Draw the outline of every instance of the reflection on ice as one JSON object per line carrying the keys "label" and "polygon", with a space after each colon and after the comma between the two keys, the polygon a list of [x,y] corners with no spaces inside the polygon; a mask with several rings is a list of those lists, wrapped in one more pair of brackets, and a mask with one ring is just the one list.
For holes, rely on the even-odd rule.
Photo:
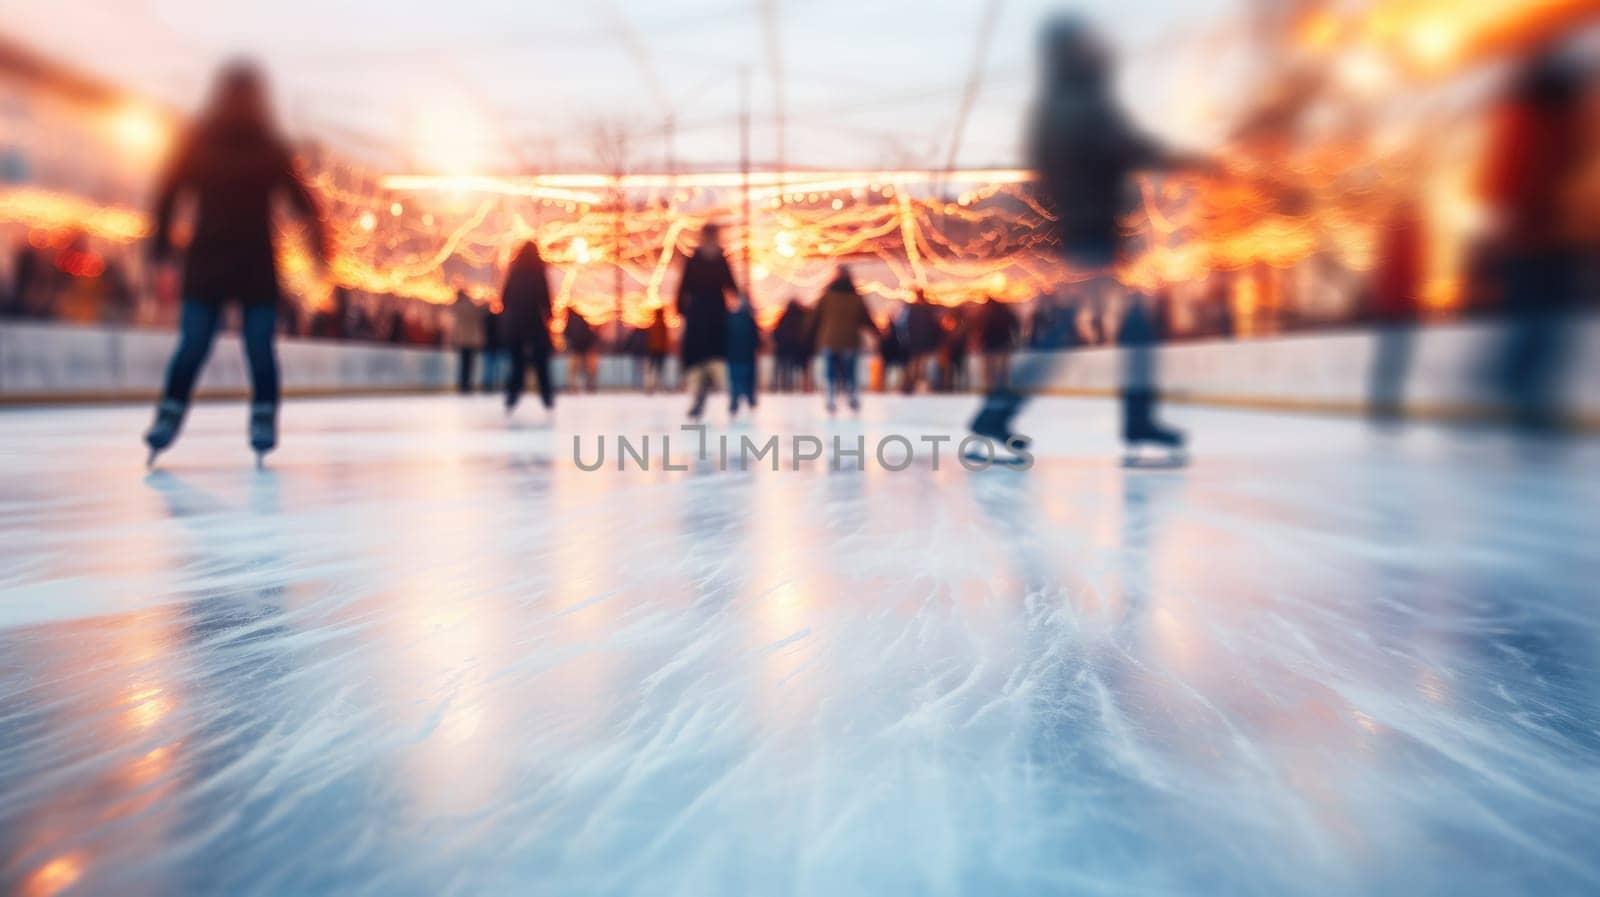
{"label": "reflection on ice", "polygon": [[[249,470],[230,409],[202,408],[164,471],[141,478],[136,451],[39,451],[66,415],[109,448],[139,429],[140,410],[14,413],[0,443],[0,881],[15,894],[384,893],[1593,893],[1600,877],[1591,844],[1600,824],[1597,631],[1589,596],[1600,567],[1588,538],[1597,496],[1595,446],[1531,456],[1506,437],[1420,430],[1378,441],[1358,422],[1174,410],[1205,441],[1188,471],[1124,471],[1113,464],[1113,409],[1095,403],[1043,402],[1027,423],[1044,450],[1032,471],[584,472],[558,450],[571,432],[675,426],[671,410],[641,399],[602,397],[567,404],[554,430],[508,430],[491,402],[426,399],[291,404],[283,450],[265,474]],[[928,431],[965,405],[881,401],[839,429]],[[808,408],[770,399],[753,425],[777,432],[806,425]]]}

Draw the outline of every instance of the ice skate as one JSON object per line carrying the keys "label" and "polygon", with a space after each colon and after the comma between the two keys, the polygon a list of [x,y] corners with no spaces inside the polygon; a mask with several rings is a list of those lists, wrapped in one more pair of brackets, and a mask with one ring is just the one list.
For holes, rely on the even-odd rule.
{"label": "ice skate", "polygon": [[143,438],[150,450],[147,460],[147,467],[153,466],[159,454],[169,448],[177,437],[186,413],[186,403],[173,399],[165,399],[158,404],[154,421]]}
{"label": "ice skate", "polygon": [[1012,431],[1010,427],[1009,415],[985,408],[969,424],[970,431],[975,435],[987,438],[992,442],[1015,452],[1027,451],[1031,446],[1031,439]]}
{"label": "ice skate", "polygon": [[277,405],[270,403],[256,403],[251,406],[251,412],[249,430],[250,444],[256,455],[257,469],[263,468],[265,455],[277,446]]}
{"label": "ice skate", "polygon": [[[1126,448],[1122,466],[1129,468],[1160,469],[1174,469],[1186,466],[1188,459],[1183,433],[1173,429],[1153,424],[1125,434]],[[1152,445],[1165,450],[1165,455],[1154,458],[1148,457],[1140,451],[1142,445]]]}

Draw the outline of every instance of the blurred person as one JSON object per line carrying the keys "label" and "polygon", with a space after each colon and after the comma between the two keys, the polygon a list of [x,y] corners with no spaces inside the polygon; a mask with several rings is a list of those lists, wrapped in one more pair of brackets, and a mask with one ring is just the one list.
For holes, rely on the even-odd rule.
{"label": "blurred person", "polygon": [[547,266],[535,242],[529,240],[520,249],[508,268],[501,295],[501,305],[503,310],[501,335],[509,362],[505,406],[508,417],[514,412],[525,387],[529,361],[538,380],[539,395],[544,408],[551,411],[555,404],[550,362],[553,346],[549,328],[553,316]]}
{"label": "blurred person", "polygon": [[721,388],[725,380],[728,333],[728,297],[738,292],[731,270],[720,243],[720,227],[708,222],[702,229],[700,242],[694,253],[685,259],[676,298],[678,314],[683,321],[680,350],[685,381],[694,397],[688,416],[697,421],[703,413],[707,394],[713,388]]}
{"label": "blurred person", "polygon": [[25,317],[28,309],[27,299],[38,277],[39,271],[39,258],[37,252],[24,235],[18,238],[13,254],[10,287],[6,302],[1,310],[8,317]]}
{"label": "blurred person", "polygon": [[1582,108],[1586,90],[1592,89],[1593,76],[1559,44],[1536,51],[1520,68],[1494,110],[1482,191],[1493,216],[1492,232],[1485,247],[1494,260],[1495,291],[1512,321],[1494,363],[1494,384],[1511,406],[1518,426],[1545,432],[1561,424],[1560,390],[1572,352],[1571,315],[1577,305],[1583,250],[1573,226],[1579,210],[1570,207],[1577,182],[1592,147],[1586,146]]}
{"label": "blurred person", "polygon": [[1413,199],[1400,205],[1390,218],[1380,238],[1378,263],[1371,278],[1371,310],[1377,330],[1369,388],[1368,413],[1378,423],[1393,423],[1403,415],[1405,381],[1410,368],[1424,284],[1426,244],[1421,210]]}
{"label": "blurred person", "polygon": [[969,309],[970,303],[963,303],[947,310],[944,322],[944,334],[941,349],[943,390],[948,392],[965,391],[970,385],[968,354],[971,338],[971,315]]}
{"label": "blurred person", "polygon": [[914,394],[920,385],[927,382],[929,362],[939,351],[942,335],[936,310],[929,301],[924,290],[918,288],[914,294],[913,301],[903,310],[901,320],[904,345],[906,375],[902,390],[905,394]]}
{"label": "blurred person", "polygon": [[902,389],[907,379],[905,367],[907,358],[901,329],[897,323],[900,316],[898,308],[889,318],[881,331],[878,347],[878,351],[881,368],[881,381],[876,387],[882,391],[888,391],[891,387],[891,382]]}
{"label": "blurred person", "polygon": [[648,354],[648,336],[646,330],[629,326],[624,329],[625,337],[620,341],[619,350],[628,360],[628,380],[631,388],[635,390],[643,390],[645,385],[645,360]]}
{"label": "blurred person", "polygon": [[387,303],[390,309],[386,331],[386,340],[392,344],[403,344],[407,338],[407,324],[406,317],[399,301],[390,297]]}
{"label": "blurred person", "polygon": [[842,265],[812,311],[808,325],[807,342],[822,353],[826,374],[826,408],[829,414],[837,412],[836,395],[843,391],[852,412],[860,409],[858,391],[858,363],[862,331],[871,332],[876,338],[879,334],[862,297],[856,289],[849,269]]}
{"label": "blurred person", "polygon": [[656,389],[664,388],[665,361],[671,347],[671,336],[667,321],[665,308],[658,306],[655,310],[650,324],[645,333],[646,369],[645,391],[652,395]]}
{"label": "blurred person", "polygon": [[475,363],[479,354],[483,351],[486,340],[486,312],[463,290],[458,289],[451,311],[453,319],[452,342],[458,353],[458,368],[457,389],[460,394],[470,394],[473,388]]}
{"label": "blurred person", "polygon": [[978,339],[983,356],[984,388],[991,390],[1003,389],[1008,386],[1011,355],[1020,340],[1021,322],[1009,303],[1000,302],[990,295],[979,310]]}
{"label": "blurred person", "polygon": [[491,305],[484,312],[484,344],[482,377],[480,388],[485,393],[492,393],[502,388],[509,362],[509,354],[506,347],[504,316],[503,310],[499,307]]}
{"label": "blurred person", "polygon": [[571,390],[593,392],[597,390],[597,346],[600,338],[593,326],[576,308],[569,306],[566,313],[563,337],[568,358],[568,377]]}
{"label": "blurred person", "polygon": [[773,331],[774,353],[774,366],[777,376],[777,389],[787,392],[809,390],[808,376],[812,348],[807,342],[808,311],[798,299],[791,297]]}
{"label": "blurred person", "polygon": [[738,298],[736,308],[730,314],[728,322],[729,408],[730,416],[737,414],[741,398],[752,411],[756,407],[757,373],[757,356],[761,347],[762,335],[747,296],[742,294]]}
{"label": "blurred person", "polygon": [[277,445],[279,374],[273,341],[280,290],[275,262],[271,209],[274,197],[283,197],[307,224],[314,257],[325,269],[329,254],[318,206],[297,171],[291,153],[271,116],[263,74],[250,63],[231,63],[219,74],[208,106],[192,130],[181,141],[158,186],[151,254],[161,292],[176,292],[176,274],[170,268],[174,212],[179,197],[193,194],[197,206],[193,234],[184,259],[179,343],[170,363],[155,420],[145,437],[152,459],[175,441],[187,411],[196,380],[215,340],[225,302],[236,301],[243,305],[243,342],[251,373],[250,445],[260,459]]}
{"label": "blurred person", "polygon": [[[1183,162],[1136,129],[1113,96],[1113,59],[1099,37],[1083,21],[1068,17],[1049,22],[1043,33],[1042,83],[1026,139],[1030,164],[1036,170],[1040,198],[1054,214],[1059,251],[1070,268],[1092,275],[1089,293],[1098,294],[1115,281],[1114,270],[1126,251],[1119,219],[1136,207],[1135,173],[1179,167]],[[970,426],[973,432],[1008,447],[1026,448],[1028,440],[1012,432],[1013,419],[1027,402],[1027,391],[1042,385],[1056,364],[1052,357],[1040,354],[1013,370],[1010,384],[990,390]],[[1177,432],[1154,427],[1155,385],[1154,357],[1148,342],[1131,342],[1129,352],[1143,357],[1126,360],[1124,375],[1137,378],[1123,384],[1124,436],[1181,437]],[[1150,315],[1143,302],[1129,302],[1137,315]]]}

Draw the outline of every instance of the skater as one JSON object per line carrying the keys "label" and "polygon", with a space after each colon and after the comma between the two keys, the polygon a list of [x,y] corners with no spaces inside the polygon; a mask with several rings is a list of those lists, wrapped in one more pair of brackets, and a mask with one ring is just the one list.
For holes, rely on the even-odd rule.
{"label": "skater", "polygon": [[808,312],[798,299],[791,298],[773,331],[774,353],[774,364],[777,375],[777,388],[785,392],[809,391],[809,366],[812,349],[806,342]]}
{"label": "skater", "polygon": [[887,392],[892,388],[891,384],[902,388],[907,379],[905,342],[900,328],[897,324],[897,316],[892,315],[881,332],[878,349],[881,371],[881,380],[877,385],[880,391]]}
{"label": "skater", "polygon": [[1541,48],[1520,65],[1503,97],[1497,102],[1489,146],[1482,174],[1482,190],[1491,207],[1491,228],[1484,248],[1495,261],[1490,287],[1503,304],[1508,321],[1492,357],[1493,387],[1518,427],[1532,433],[1554,434],[1569,423],[1562,393],[1576,354],[1576,316],[1582,298],[1586,248],[1571,214],[1586,161],[1594,157],[1583,119],[1595,76],[1579,61],[1577,48],[1558,43]]}
{"label": "skater", "polygon": [[670,350],[671,340],[664,307],[659,306],[655,309],[651,324],[645,332],[646,364],[646,374],[645,389],[647,394],[653,394],[656,389],[664,388],[664,369],[666,357]]}
{"label": "skater", "polygon": [[505,403],[507,416],[513,413],[525,388],[528,362],[531,358],[542,404],[548,410],[554,410],[554,396],[550,366],[552,343],[549,329],[552,313],[547,267],[535,242],[527,241],[509,266],[502,291],[503,323],[501,338],[508,353],[510,366]]}
{"label": "skater", "polygon": [[748,297],[741,294],[736,309],[729,315],[728,330],[728,354],[730,403],[729,408],[730,416],[737,414],[741,398],[752,411],[756,406],[757,355],[761,347],[762,335],[750,305]]}
{"label": "skater", "polygon": [[453,320],[452,341],[458,352],[458,392],[463,395],[471,394],[473,385],[475,363],[479,354],[483,351],[486,340],[486,315],[484,309],[477,305],[464,290],[458,290],[452,309]]}
{"label": "skater", "polygon": [[1020,320],[1009,304],[1000,302],[990,295],[979,311],[978,337],[983,356],[984,388],[990,390],[1004,389],[1008,386],[1011,354],[1020,339]]}
{"label": "skater", "polygon": [[970,309],[971,304],[965,302],[946,311],[942,350],[944,390],[950,392],[966,391],[969,386],[968,354],[971,335],[972,315]]}
{"label": "skater", "polygon": [[914,394],[920,386],[928,381],[928,369],[930,361],[938,352],[941,335],[937,313],[927,297],[925,291],[919,288],[915,291],[914,300],[902,312],[902,327],[904,347],[906,354],[906,375],[902,390],[906,395]]}
{"label": "skater", "polygon": [[836,397],[839,392],[845,393],[850,409],[857,412],[860,408],[857,379],[858,358],[862,331],[870,331],[876,338],[879,333],[860,294],[856,290],[849,269],[842,265],[812,311],[808,329],[807,344],[816,346],[823,354],[827,380],[826,409],[831,415],[837,411]]}
{"label": "skater", "polygon": [[[1101,287],[1114,283],[1114,271],[1125,249],[1117,221],[1134,206],[1133,175],[1138,171],[1179,167],[1180,161],[1135,129],[1113,97],[1112,59],[1098,37],[1082,22],[1068,17],[1049,24],[1044,35],[1043,82],[1027,141],[1043,200],[1055,213],[1059,247],[1067,263],[1077,271],[1090,273]],[[1009,384],[990,390],[970,426],[973,433],[1005,446],[1027,447],[1027,440],[1012,431],[1013,420],[1026,402],[1026,391],[1042,384],[1053,369],[1054,359],[1038,353],[1012,370]],[[1124,424],[1124,435],[1157,435],[1145,425],[1154,421],[1155,383],[1129,380],[1124,383]],[[1132,345],[1127,374],[1154,377],[1153,357],[1147,344]],[[1181,446],[1181,434],[1161,429],[1162,441]],[[1140,315],[1150,315],[1142,300],[1129,304]],[[1153,321],[1144,333],[1153,339]]]}
{"label": "skater", "polygon": [[195,383],[213,344],[226,302],[235,301],[243,306],[243,341],[251,375],[249,442],[259,461],[276,446],[279,376],[273,341],[280,296],[270,218],[273,197],[283,196],[306,223],[314,257],[326,269],[328,245],[318,207],[297,171],[293,158],[270,113],[264,75],[250,63],[235,62],[221,70],[207,108],[191,132],[180,143],[158,186],[151,254],[158,292],[170,297],[179,283],[169,263],[173,254],[174,211],[180,196],[194,196],[197,210],[183,265],[179,343],[169,365],[155,420],[145,436],[151,462],[176,439],[189,406]]}
{"label": "skater", "polygon": [[568,357],[568,381],[570,391],[576,392],[581,390],[593,393],[597,388],[598,357],[597,353],[598,335],[588,320],[576,308],[568,307],[563,335]]}
{"label": "skater", "polygon": [[503,338],[504,319],[503,310],[492,305],[484,310],[484,331],[483,368],[480,389],[483,393],[491,394],[501,389],[509,361]]}
{"label": "skater", "polygon": [[676,298],[678,314],[684,321],[680,349],[685,381],[694,397],[687,416],[697,421],[703,413],[706,397],[710,389],[721,387],[725,379],[725,366],[728,338],[728,295],[737,293],[737,287],[720,243],[720,229],[715,223],[708,223],[702,228],[700,242],[694,253],[685,260]]}

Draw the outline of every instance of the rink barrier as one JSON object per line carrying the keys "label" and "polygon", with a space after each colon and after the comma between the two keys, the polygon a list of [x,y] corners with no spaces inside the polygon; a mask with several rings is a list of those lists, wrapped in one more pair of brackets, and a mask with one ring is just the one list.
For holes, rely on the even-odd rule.
{"label": "rink barrier", "polygon": [[[1256,338],[1166,344],[1156,350],[1163,396],[1171,401],[1276,411],[1362,413],[1367,409],[1371,375],[1381,332],[1368,329]],[[157,394],[176,335],[167,331],[40,322],[0,322],[0,402],[148,401]],[[286,395],[315,396],[440,392],[454,389],[458,361],[454,350],[286,338],[277,347]],[[1478,321],[1414,328],[1410,364],[1402,395],[1406,416],[1456,420],[1500,417],[1505,411],[1484,387],[1488,370],[1507,334],[1499,323]],[[1110,396],[1118,390],[1122,359],[1118,348],[1090,348],[1061,353],[1039,391],[1054,395]],[[1573,361],[1565,384],[1566,406],[1585,428],[1600,427],[1600,320],[1592,316],[1573,322]],[[248,378],[238,337],[221,335],[198,385],[201,398],[241,397],[248,392]],[[637,362],[629,357],[604,356],[597,367],[600,389],[632,389]],[[568,359],[560,354],[552,360],[553,379],[563,388],[568,379]],[[674,389],[679,381],[676,359],[668,359],[666,386]],[[981,356],[969,357],[969,382],[979,383]],[[867,384],[874,360],[862,354],[860,380]],[[762,383],[771,383],[771,358],[762,358]],[[820,362],[812,373],[821,383]]]}

